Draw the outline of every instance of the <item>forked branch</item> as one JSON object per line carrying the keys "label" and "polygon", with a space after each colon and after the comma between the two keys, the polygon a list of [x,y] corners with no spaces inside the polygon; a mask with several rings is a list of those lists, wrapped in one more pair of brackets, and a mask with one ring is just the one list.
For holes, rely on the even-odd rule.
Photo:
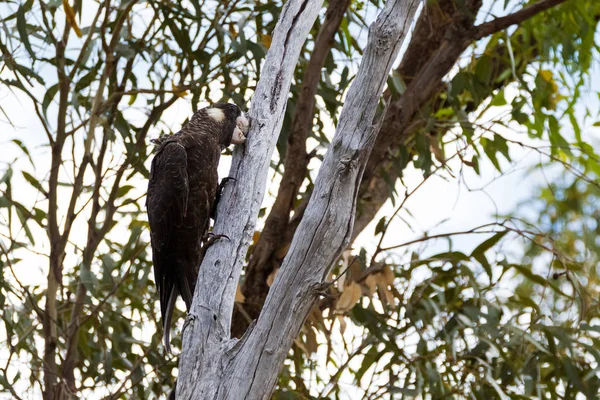
{"label": "forked branch", "polygon": [[419,0],[390,0],[370,29],[369,39],[359,71],[348,93],[335,135],[319,172],[312,197],[292,243],[287,256],[266,300],[265,305],[254,327],[250,329],[237,345],[232,348],[230,359],[226,360],[225,380],[228,384],[223,386],[217,398],[238,399],[258,399],[269,398],[275,386],[280,369],[292,344],[323,288],[328,284],[325,280],[330,268],[346,246],[351,235],[358,190],[364,168],[378,130],[373,123],[381,94],[393,63],[408,32],[419,4]]}

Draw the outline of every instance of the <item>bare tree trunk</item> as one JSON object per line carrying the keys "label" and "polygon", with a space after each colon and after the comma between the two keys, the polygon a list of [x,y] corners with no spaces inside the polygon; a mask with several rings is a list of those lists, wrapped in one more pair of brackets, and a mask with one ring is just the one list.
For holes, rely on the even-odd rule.
{"label": "bare tree trunk", "polygon": [[219,215],[227,215],[227,221],[219,217],[214,231],[229,235],[232,241],[222,241],[209,250],[201,268],[192,308],[186,320],[178,384],[178,399],[267,399],[275,388],[278,374],[292,343],[320,293],[328,285],[324,281],[330,268],[350,239],[359,184],[377,133],[373,120],[383,87],[419,4],[419,0],[390,0],[370,29],[369,40],[361,66],[347,97],[335,136],[319,172],[312,197],[289,252],[268,296],[262,313],[254,326],[237,342],[229,336],[235,290],[250,237],[263,196],[269,162],[281,123],[291,76],[301,47],[319,9],[321,1],[289,1],[282,13],[252,106],[251,115],[254,120],[245,154],[240,158],[240,149],[232,166],[237,182],[235,187],[226,192],[219,209]]}
{"label": "bare tree trunk", "polygon": [[291,80],[301,49],[322,5],[323,0],[290,0],[285,4],[274,32],[272,43],[262,70],[262,77],[258,84],[252,102],[250,113],[252,120],[248,140],[243,148],[236,148],[230,174],[237,182],[225,189],[218,208],[214,232],[228,236],[231,240],[221,240],[209,248],[201,266],[191,309],[185,321],[177,393],[177,399],[194,399],[215,398],[223,396],[224,371],[232,346],[236,343],[230,337],[231,320],[236,288],[264,193],[269,165],[283,121]]}
{"label": "bare tree trunk", "polygon": [[[306,149],[306,141],[313,127],[315,102],[315,98],[323,66],[334,42],[334,38],[349,5],[349,0],[330,0],[324,23],[315,41],[314,48],[304,74],[302,84],[288,138],[288,148],[283,173],[275,201],[266,220],[247,267],[242,292],[245,298],[244,309],[253,320],[260,312],[268,291],[267,278],[272,272],[276,262],[274,254],[279,246],[286,242],[282,233],[288,229],[290,212],[293,208],[299,189],[305,178],[310,159]],[[234,336],[239,337],[244,333],[248,325],[241,313],[234,313],[232,332]]]}

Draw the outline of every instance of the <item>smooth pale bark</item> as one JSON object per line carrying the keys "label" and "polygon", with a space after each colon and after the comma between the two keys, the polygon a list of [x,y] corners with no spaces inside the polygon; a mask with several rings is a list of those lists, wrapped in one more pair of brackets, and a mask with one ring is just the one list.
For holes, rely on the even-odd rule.
{"label": "smooth pale bark", "polygon": [[219,203],[214,232],[227,235],[230,240],[222,239],[209,248],[201,266],[192,306],[184,325],[182,352],[179,364],[179,374],[177,386],[177,399],[211,399],[224,397],[221,390],[227,383],[223,373],[228,357],[227,351],[234,343],[230,338],[231,318],[237,284],[263,198],[269,166],[283,120],[292,77],[301,49],[322,5],[323,0],[289,0],[282,10],[252,103],[249,114],[252,120],[247,143],[234,151],[234,158],[229,176],[237,178],[235,182],[228,184]]}
{"label": "smooth pale bark", "polygon": [[231,385],[225,397],[231,399],[268,399],[275,386],[280,369],[292,344],[319,295],[326,286],[326,277],[331,267],[347,244],[351,234],[358,190],[365,165],[377,134],[377,128],[373,123],[379,98],[393,63],[406,36],[419,4],[419,0],[390,0],[369,30],[369,38],[359,71],[348,93],[335,135],[318,175],[312,197],[282,266],[270,290],[262,311],[256,323],[232,350],[234,354],[227,371]]}
{"label": "smooth pale bark", "polygon": [[369,31],[369,39],[360,68],[347,97],[334,138],[319,172],[312,198],[293,241],[289,252],[267,298],[261,315],[240,341],[231,340],[229,333],[236,286],[264,192],[269,163],[281,125],[291,77],[301,47],[321,5],[320,1],[298,1],[290,0],[282,12],[252,105],[251,115],[253,122],[247,145],[238,151],[232,166],[232,176],[238,178],[233,187],[227,189],[219,207],[215,232],[227,234],[231,240],[222,240],[210,248],[202,265],[193,304],[185,324],[177,394],[177,399],[268,399],[275,386],[279,372],[292,343],[323,288],[328,271],[347,244],[351,234],[358,190],[364,168],[378,131],[373,122],[379,98],[393,63],[406,36],[420,0],[390,0]]}

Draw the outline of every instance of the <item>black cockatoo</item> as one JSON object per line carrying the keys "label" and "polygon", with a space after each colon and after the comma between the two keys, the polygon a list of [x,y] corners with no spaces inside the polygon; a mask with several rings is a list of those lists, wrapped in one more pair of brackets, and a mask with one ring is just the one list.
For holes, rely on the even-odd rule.
{"label": "black cockatoo", "polygon": [[249,119],[236,105],[227,103],[217,103],[196,112],[188,123],[177,133],[157,141],[157,150],[152,163],[146,203],[151,235],[155,280],[159,295],[165,348],[170,352],[169,337],[171,319],[177,295],[181,295],[189,312],[191,305],[199,266],[203,252],[202,240],[209,227],[209,221],[219,186],[217,169],[222,149],[232,144],[240,144],[245,141],[249,126]]}

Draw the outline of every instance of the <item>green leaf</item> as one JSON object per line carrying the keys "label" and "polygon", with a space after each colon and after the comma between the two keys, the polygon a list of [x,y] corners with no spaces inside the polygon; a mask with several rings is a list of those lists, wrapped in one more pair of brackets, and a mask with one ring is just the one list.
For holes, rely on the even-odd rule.
{"label": "green leaf", "polygon": [[433,162],[431,156],[431,152],[429,146],[429,142],[427,138],[422,134],[417,134],[416,137],[416,149],[418,154],[418,158],[414,163],[415,167],[423,170],[425,176],[430,175],[431,171],[431,167],[433,166]]}
{"label": "green leaf", "polygon": [[544,287],[551,287],[554,291],[563,296],[567,298],[572,298],[565,293],[553,282],[535,273],[531,270],[531,266],[516,264],[510,264],[510,268],[511,267],[515,269],[527,278],[533,282],[538,284]]}
{"label": "green leaf", "polygon": [[11,179],[13,175],[13,170],[11,166],[9,166],[4,174],[0,179],[0,183],[10,183]]}
{"label": "green leaf", "polygon": [[402,78],[397,71],[394,71],[388,79],[388,87],[393,90],[394,93],[402,95],[406,90],[406,84]]}
{"label": "green leaf", "polygon": [[450,252],[446,252],[440,253],[430,257],[431,259],[435,259],[445,261],[459,262],[460,261],[468,261],[470,258],[462,252],[454,251]]}
{"label": "green leaf", "polygon": [[22,207],[15,207],[15,210],[18,217],[22,225],[22,227],[27,237],[32,245],[35,245],[35,240],[33,235],[27,223],[28,218],[22,210],[24,207],[20,204],[18,205]]}
{"label": "green leaf", "polygon": [[44,219],[47,219],[47,214],[45,211],[38,208],[33,208],[32,213],[32,218],[37,222],[40,227],[44,228],[45,226],[43,222]]}
{"label": "green leaf", "polygon": [[511,161],[508,144],[505,138],[499,135],[495,135],[494,140],[496,148],[508,161]]}
{"label": "green leaf", "polygon": [[12,142],[16,144],[25,154],[28,158],[31,164],[34,168],[35,170],[35,165],[27,147],[25,146],[21,140],[17,139],[13,139]]}
{"label": "green leaf", "polygon": [[474,156],[471,160],[472,166],[477,175],[480,175],[480,170],[478,160],[478,158]]}
{"label": "green leaf", "polygon": [[573,112],[572,109],[568,114],[571,125],[574,131],[577,142],[581,142],[582,140],[581,133],[581,129],[576,117]]}
{"label": "green leaf", "polygon": [[378,222],[375,228],[375,235],[377,235],[380,233],[384,232],[386,225],[386,218],[384,215]]}
{"label": "green leaf", "polygon": [[129,98],[128,105],[130,106],[134,104],[137,98],[137,93],[136,93],[132,95],[130,95],[130,100]]}
{"label": "green leaf", "polygon": [[20,72],[24,77],[31,77],[37,81],[42,85],[44,85],[44,81],[41,76],[40,76],[30,68],[20,65],[15,65],[16,70]]}
{"label": "green leaf", "polygon": [[47,194],[47,191],[46,191],[38,180],[30,174],[25,171],[22,171],[22,174],[26,181],[30,183],[33,187],[45,195]]}
{"label": "green leaf", "polygon": [[464,90],[467,84],[467,74],[463,72],[458,72],[452,80],[451,82],[450,89],[449,93],[450,97],[455,98]]}
{"label": "green leaf", "polygon": [[130,190],[134,188],[134,186],[130,185],[125,185],[123,186],[122,186],[117,189],[116,196],[117,199],[122,197],[126,195]]}
{"label": "green leaf", "polygon": [[486,55],[482,55],[477,62],[475,70],[475,74],[481,83],[487,84],[490,82],[492,73],[492,65],[490,57]]}
{"label": "green leaf", "polygon": [[482,146],[485,153],[488,157],[488,158],[499,172],[502,172],[500,165],[497,158],[496,153],[497,150],[495,141],[487,139],[488,138],[482,138],[481,141]]}
{"label": "green leaf", "polygon": [[491,237],[483,242],[478,246],[475,248],[471,254],[471,256],[474,256],[478,254],[483,254],[488,250],[497,244],[508,232],[508,230],[504,230],[506,231],[499,232],[495,234]]}
{"label": "green leaf", "polygon": [[386,353],[377,351],[377,346],[371,346],[367,352],[364,356],[361,365],[356,373],[355,378],[356,383],[359,385],[362,378],[372,365],[376,363],[380,358]]}
{"label": "green leaf", "polygon": [[493,272],[491,266],[484,253],[477,253],[472,255],[473,258],[478,261],[485,271],[489,278],[490,282],[491,283],[493,279]]}
{"label": "green leaf", "polygon": [[[191,48],[190,39],[187,33],[188,31],[184,29],[184,30],[179,29],[174,19],[167,15],[165,15],[165,19],[171,31],[172,36],[184,52],[191,52]],[[221,26],[215,27],[219,30],[224,31]]]}
{"label": "green leaf", "polygon": [[263,48],[257,44],[249,40],[246,43],[247,46],[249,51],[254,55],[254,59],[257,64],[260,64],[261,60],[264,58],[266,54]]}
{"label": "green leaf", "polygon": [[74,90],[77,93],[88,87],[89,85],[97,79],[98,71],[103,64],[99,61],[94,67],[89,70],[89,72],[77,80]]}
{"label": "green leaf", "polygon": [[532,300],[530,296],[527,296],[523,294],[516,294],[513,296],[511,296],[510,300],[516,302],[514,303],[518,304],[520,308],[526,307],[530,307],[533,309],[538,313],[540,313],[540,309],[538,304],[534,301]]}
{"label": "green leaf", "polygon": [[552,153],[557,155],[557,150],[561,150],[567,154],[571,154],[569,143],[565,139],[560,133],[560,125],[558,121],[554,115],[550,115],[548,118],[549,136],[550,141],[552,145]]}
{"label": "green leaf", "polygon": [[122,112],[117,110],[116,115],[115,121],[114,122],[114,126],[119,132],[122,135],[123,139],[131,141],[132,139],[131,131],[129,125],[127,121],[124,117],[122,113]]}
{"label": "green leaf", "polygon": [[580,392],[585,393],[587,392],[585,386],[581,380],[579,372],[576,367],[572,362],[570,358],[566,357],[562,359],[563,366],[569,378],[569,382],[575,386]]}
{"label": "green leaf", "polygon": [[31,6],[32,1],[29,1],[20,7],[17,12],[17,28],[22,41],[26,49],[32,58],[36,60],[36,56],[31,46],[29,39],[29,35],[27,31],[26,24],[26,20],[25,13],[27,8],[27,4],[29,3],[29,9]]}
{"label": "green leaf", "polygon": [[44,96],[42,103],[42,107],[43,113],[46,117],[47,111],[47,110],[51,102],[58,91],[59,87],[58,83],[49,88]]}
{"label": "green leaf", "polygon": [[495,95],[494,96],[490,102],[490,106],[503,106],[508,104],[506,100],[505,95],[504,88],[503,88]]}

